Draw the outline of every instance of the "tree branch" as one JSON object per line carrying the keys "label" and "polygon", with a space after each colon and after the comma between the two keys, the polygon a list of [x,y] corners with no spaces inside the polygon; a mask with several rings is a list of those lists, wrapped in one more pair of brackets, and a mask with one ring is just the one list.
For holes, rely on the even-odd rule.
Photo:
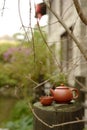
{"label": "tree branch", "polygon": [[5,6],[6,0],[4,0],[4,1],[1,14],[3,17],[4,9],[5,11]]}
{"label": "tree branch", "polygon": [[83,12],[81,7],[78,1],[79,0],[73,0],[75,7],[80,18],[82,22],[86,25],[87,25],[87,19]]}

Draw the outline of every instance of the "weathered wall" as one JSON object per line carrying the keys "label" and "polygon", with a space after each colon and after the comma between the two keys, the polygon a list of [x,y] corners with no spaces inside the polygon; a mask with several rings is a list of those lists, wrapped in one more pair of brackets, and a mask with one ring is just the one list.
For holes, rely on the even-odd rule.
{"label": "weathered wall", "polygon": [[[62,14],[64,23],[65,22],[68,28],[69,27],[70,27],[74,25],[73,31],[77,39],[78,38],[82,43],[83,44],[87,47],[87,42],[86,44],[87,38],[87,31],[86,27],[81,21],[78,15],[72,2],[73,1],[69,0],[69,6],[67,3],[67,9],[65,5],[65,10],[63,6],[62,8],[63,8]],[[48,41],[50,45],[55,43],[56,46],[56,50],[59,51],[60,51],[60,37],[65,31],[65,29],[61,26],[59,22],[57,22],[57,20],[49,10],[48,14],[49,12],[49,17],[48,24],[49,22],[48,31]],[[82,76],[80,75],[87,77],[87,64],[79,50],[76,46],[77,45],[73,42],[74,43],[73,46],[73,64],[75,64],[77,65],[73,68],[73,72],[72,70],[71,73],[69,77],[70,83],[73,84],[74,84],[74,77],[77,76]],[[57,15],[61,15],[61,4],[60,0],[53,0],[52,3],[51,8],[57,13],[59,14]],[[81,5],[84,10],[83,10],[86,15],[87,13],[87,1],[85,0],[81,0]],[[70,6],[70,1],[71,1],[71,5]],[[65,4],[66,6],[66,1]],[[65,11],[65,15],[64,13]]]}

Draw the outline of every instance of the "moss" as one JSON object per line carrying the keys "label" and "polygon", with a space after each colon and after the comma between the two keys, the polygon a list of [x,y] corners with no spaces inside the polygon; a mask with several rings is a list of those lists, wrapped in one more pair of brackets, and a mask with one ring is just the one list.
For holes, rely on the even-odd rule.
{"label": "moss", "polygon": [[74,111],[81,108],[82,107],[80,103],[76,103],[64,104],[53,104],[49,106],[44,106],[40,104],[42,103],[38,102],[34,104],[34,107],[36,107],[42,110],[51,111],[56,111],[56,110],[60,112],[65,112],[63,111],[67,112]]}

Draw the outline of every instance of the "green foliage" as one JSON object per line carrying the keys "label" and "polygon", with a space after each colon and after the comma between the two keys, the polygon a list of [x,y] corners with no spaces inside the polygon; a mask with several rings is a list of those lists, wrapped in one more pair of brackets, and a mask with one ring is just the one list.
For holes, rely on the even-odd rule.
{"label": "green foliage", "polygon": [[[31,94],[31,90],[35,85],[32,81],[32,80],[38,83],[39,81],[40,83],[39,79],[42,75],[44,80],[50,77],[48,75],[51,77],[54,72],[57,68],[55,65],[53,58],[46,44],[45,42],[44,44],[43,38],[41,36],[40,32],[37,30],[35,30],[34,35],[30,43],[25,42],[24,44],[8,45],[7,44],[1,45],[0,49],[1,51],[0,55],[1,59],[0,66],[0,87],[7,85],[10,86],[22,87],[24,88],[29,87],[30,90],[29,91]],[[46,36],[44,32],[43,35],[46,40]],[[55,48],[53,47],[51,48],[50,46],[50,49],[55,50]]]}
{"label": "green foliage", "polygon": [[8,43],[0,43],[0,55],[4,53],[9,47],[15,46],[15,45]]}
{"label": "green foliage", "polygon": [[[37,82],[38,83],[45,80],[46,79],[46,75],[48,75],[49,71],[49,67],[47,62],[48,62],[50,56],[49,56],[50,54],[46,45],[41,37],[39,32],[36,30],[34,33],[34,39],[32,39],[30,43],[24,42],[26,43],[11,45],[4,44],[4,46],[2,45],[0,49],[3,50],[0,56],[1,56],[2,59],[0,63],[0,87],[9,86],[9,90],[7,94],[10,95],[9,93],[11,93],[11,95],[13,94],[20,98],[20,97],[24,97],[26,96],[33,100],[33,89],[36,85],[33,81]],[[12,93],[10,92],[10,88],[12,90],[12,87],[15,87]],[[46,37],[45,34],[44,35],[43,33],[44,37]],[[52,63],[51,65],[53,65]]]}
{"label": "green foliage", "polygon": [[13,77],[12,79],[12,75],[11,77],[12,73],[9,67],[9,65],[6,65],[2,63],[0,63],[0,87],[7,85],[10,86],[15,86],[17,83],[17,79],[16,81]]}
{"label": "green foliage", "polygon": [[9,130],[32,130],[33,129],[32,122],[32,118],[31,118],[28,116],[25,117],[19,120],[17,120],[14,122],[11,121],[7,123],[6,128],[9,128]]}
{"label": "green foliage", "polygon": [[32,115],[30,110],[29,109],[28,105],[25,100],[21,100],[19,101],[18,101],[13,110],[13,114],[12,112],[13,118],[14,120],[19,119],[21,116],[21,118],[28,115],[31,116]]}
{"label": "green foliage", "polygon": [[[38,82],[40,76],[43,75],[44,78],[47,73],[48,73],[47,61],[49,57],[49,56],[48,52],[47,47],[40,35],[41,34],[37,31],[35,31],[34,34],[34,44],[33,41],[32,43],[33,39],[30,44],[26,43],[27,44],[17,45],[16,45],[12,47],[12,45],[8,47],[5,47],[5,45],[1,47],[3,51],[2,56],[2,60],[4,61],[0,63],[0,81],[0,86],[8,85],[11,86],[16,86],[20,87],[20,86],[24,87],[28,87],[28,86],[32,88],[35,85],[29,79],[31,78],[33,80],[37,82]],[[45,34],[44,37],[46,37]],[[3,49],[6,48],[8,49]],[[28,76],[29,78],[27,78]]]}
{"label": "green foliage", "polygon": [[67,75],[63,74],[65,73],[59,72],[57,74],[53,74],[55,75],[51,77],[51,75],[48,75],[49,79],[50,77],[50,81],[53,85],[54,84],[55,87],[62,85],[60,84],[68,85],[68,82]]}
{"label": "green foliage", "polygon": [[13,116],[12,120],[7,122],[5,126],[7,128],[9,128],[9,130],[32,130],[32,126],[33,128],[32,123],[33,120],[31,110],[30,112],[29,108],[24,100],[22,100],[18,102],[17,103],[14,108],[13,111],[12,116],[13,114]]}

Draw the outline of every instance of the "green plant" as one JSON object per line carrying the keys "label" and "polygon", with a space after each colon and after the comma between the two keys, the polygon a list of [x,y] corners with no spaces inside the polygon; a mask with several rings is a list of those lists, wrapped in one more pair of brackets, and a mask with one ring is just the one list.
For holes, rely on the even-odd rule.
{"label": "green plant", "polygon": [[21,100],[19,101],[18,101],[13,110],[12,115],[12,120],[7,122],[5,126],[5,127],[10,129],[11,130],[32,130],[33,128],[33,127],[32,123],[33,119],[31,111],[30,111],[28,106],[25,100]]}
{"label": "green plant", "polygon": [[[5,71],[5,73],[8,79],[8,82],[10,82],[9,79],[11,79],[11,81],[16,82],[12,85],[20,87],[18,86],[28,87],[28,86],[32,88],[34,84],[28,79],[31,78],[33,80],[37,82],[39,82],[39,78],[42,74],[44,79],[45,76],[47,72],[48,73],[47,61],[49,57],[48,56],[47,47],[44,43],[43,39],[41,37],[39,32],[37,31],[35,31],[34,36],[34,47],[32,41],[31,44],[28,45],[28,43],[26,44],[14,46],[9,48],[5,51],[4,52],[3,56],[3,60],[5,63],[4,67],[5,66],[7,66],[7,73],[8,71],[7,75]],[[1,81],[3,82],[4,80],[4,84],[7,84],[6,78],[4,77],[2,78],[5,79]],[[8,83],[9,85],[11,84],[9,83]],[[29,78],[27,78],[28,76]]]}
{"label": "green plant", "polygon": [[13,121],[15,122],[12,121],[8,122],[6,126],[6,128],[8,128],[10,130],[33,130],[32,122],[32,118],[31,118],[28,116],[25,117],[19,120]]}
{"label": "green plant", "polygon": [[11,86],[15,86],[17,83],[17,79],[16,81],[13,77],[12,79],[12,71],[8,68],[11,67],[7,64],[0,63],[0,87],[7,86],[5,85]]}
{"label": "green plant", "polygon": [[51,83],[52,84],[56,87],[62,85],[60,84],[68,85],[68,81],[67,76],[66,74],[62,72],[58,72],[57,75],[55,72],[52,77],[52,75],[48,75],[49,78]]}
{"label": "green plant", "polygon": [[17,102],[13,110],[12,114],[13,116],[12,115],[13,120],[19,119],[21,117],[28,116],[26,115],[32,116],[31,111],[29,109],[27,102],[25,100],[21,100]]}

